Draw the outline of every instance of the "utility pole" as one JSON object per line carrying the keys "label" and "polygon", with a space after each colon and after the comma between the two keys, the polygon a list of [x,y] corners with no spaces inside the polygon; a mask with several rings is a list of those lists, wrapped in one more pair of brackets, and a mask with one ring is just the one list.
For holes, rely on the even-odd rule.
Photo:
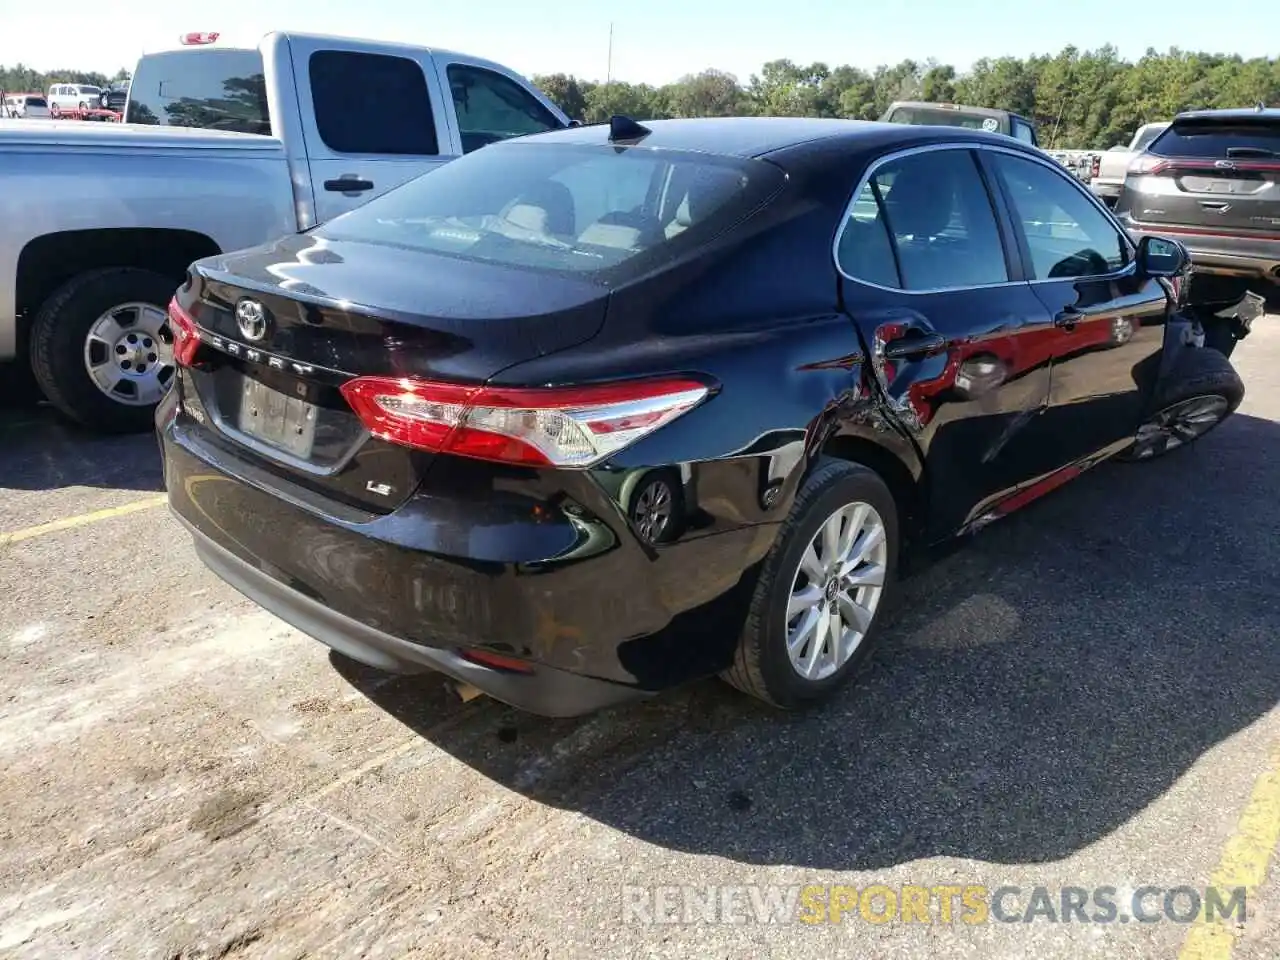
{"label": "utility pole", "polygon": [[613,46],[613,22],[611,21],[609,25],[608,51],[607,58],[607,64],[606,85],[611,82],[612,44]]}

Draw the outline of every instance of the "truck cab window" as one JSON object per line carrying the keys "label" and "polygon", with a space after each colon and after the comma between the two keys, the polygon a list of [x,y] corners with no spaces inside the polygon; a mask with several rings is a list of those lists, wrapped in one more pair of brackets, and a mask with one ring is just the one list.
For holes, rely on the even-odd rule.
{"label": "truck cab window", "polygon": [[309,60],[309,77],[317,127],[321,140],[334,152],[350,154],[430,156],[439,154],[435,123],[425,76],[417,61],[404,57],[350,51],[326,50],[313,53]]}
{"label": "truck cab window", "polygon": [[513,80],[491,70],[470,65],[454,63],[446,69],[458,120],[463,152],[468,153],[484,145],[512,137],[561,128],[563,124],[531,93]]}
{"label": "truck cab window", "polygon": [[131,84],[125,120],[130,123],[189,127],[266,135],[271,134],[262,57],[256,50],[225,49],[176,51],[144,57]]}

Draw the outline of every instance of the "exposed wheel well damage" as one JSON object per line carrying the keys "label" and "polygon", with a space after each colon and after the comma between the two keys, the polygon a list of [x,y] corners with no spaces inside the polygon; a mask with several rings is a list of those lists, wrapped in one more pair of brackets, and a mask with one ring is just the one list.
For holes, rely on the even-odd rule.
{"label": "exposed wheel well damage", "polygon": [[859,463],[875,471],[890,489],[899,513],[900,527],[905,540],[914,541],[924,532],[925,494],[922,483],[903,460],[886,448],[870,440],[852,436],[841,435],[829,438],[820,450],[823,456]]}

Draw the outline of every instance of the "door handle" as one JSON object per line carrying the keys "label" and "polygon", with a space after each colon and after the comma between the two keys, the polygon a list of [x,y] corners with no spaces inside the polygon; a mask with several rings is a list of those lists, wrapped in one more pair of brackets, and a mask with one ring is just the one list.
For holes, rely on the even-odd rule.
{"label": "door handle", "polygon": [[324,189],[332,192],[353,193],[365,192],[374,188],[374,184],[370,181],[354,176],[344,176],[339,178],[324,181]]}
{"label": "door handle", "polygon": [[1200,200],[1199,203],[1203,208],[1215,210],[1226,210],[1230,205],[1224,201],[1214,201]]}
{"label": "door handle", "polygon": [[887,359],[906,359],[937,352],[946,347],[947,339],[944,335],[934,332],[912,332],[883,344],[882,356]]}
{"label": "door handle", "polygon": [[1076,325],[1086,318],[1086,314],[1072,307],[1065,308],[1054,317],[1053,324],[1055,327],[1064,329],[1069,332],[1075,329]]}

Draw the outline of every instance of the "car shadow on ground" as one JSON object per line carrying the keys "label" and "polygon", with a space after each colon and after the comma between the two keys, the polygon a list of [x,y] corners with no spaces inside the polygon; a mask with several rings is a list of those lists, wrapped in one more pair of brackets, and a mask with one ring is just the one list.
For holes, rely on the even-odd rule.
{"label": "car shadow on ground", "polygon": [[153,434],[97,435],[77,427],[64,418],[48,403],[0,403],[0,489],[45,490],[76,486],[159,492],[163,490],[163,479],[157,442]]}
{"label": "car shadow on ground", "polygon": [[997,524],[906,583],[881,645],[855,683],[824,708],[799,716],[779,714],[711,680],[642,703],[575,720],[545,721],[481,698],[463,706],[438,677],[390,678],[334,655],[334,666],[366,696],[433,743],[506,787],[664,847],[751,863],[865,871],[938,855],[1014,864],[1056,861],[1108,835],[1167,791],[1208,749],[1253,723],[1280,700],[1280,596],[1271,584],[1280,558],[1280,426],[1239,414],[1197,446],[1153,463],[1104,465],[1023,512]]}

